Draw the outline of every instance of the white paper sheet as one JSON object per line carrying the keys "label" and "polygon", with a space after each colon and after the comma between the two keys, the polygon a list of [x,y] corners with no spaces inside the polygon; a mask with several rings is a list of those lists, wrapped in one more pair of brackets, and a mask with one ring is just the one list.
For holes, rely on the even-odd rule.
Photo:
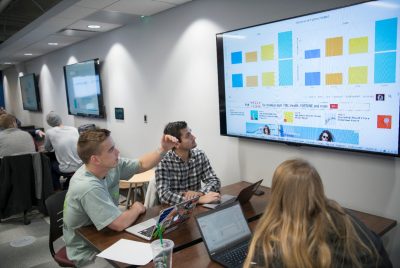
{"label": "white paper sheet", "polygon": [[97,255],[99,257],[121,262],[133,265],[144,265],[148,263],[152,260],[152,251],[150,243],[145,243],[133,241],[131,240],[121,239],[114,244]]}

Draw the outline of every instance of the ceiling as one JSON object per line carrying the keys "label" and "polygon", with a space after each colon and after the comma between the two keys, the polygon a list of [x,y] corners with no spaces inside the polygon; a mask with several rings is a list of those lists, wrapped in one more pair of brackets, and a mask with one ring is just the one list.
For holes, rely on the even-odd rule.
{"label": "ceiling", "polygon": [[[12,65],[32,59],[103,33],[129,24],[138,23],[150,16],[193,0],[0,0],[0,71],[8,68]],[[88,28],[89,25],[99,25],[98,29]]]}

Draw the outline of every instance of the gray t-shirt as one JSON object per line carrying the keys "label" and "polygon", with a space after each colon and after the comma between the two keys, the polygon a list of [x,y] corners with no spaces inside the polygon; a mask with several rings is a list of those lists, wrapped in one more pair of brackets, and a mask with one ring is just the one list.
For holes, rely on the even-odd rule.
{"label": "gray t-shirt", "polygon": [[68,258],[73,261],[78,267],[87,264],[92,261],[97,252],[78,235],[74,231],[83,226],[94,224],[97,230],[101,230],[115,220],[122,212],[118,209],[119,193],[119,179],[128,179],[138,172],[140,167],[139,161],[120,158],[117,167],[110,170],[104,179],[99,179],[86,169],[85,165],[81,166],[75,173],[71,180],[64,204],[64,211],[63,218],[64,222],[63,231],[63,235],[66,245]]}
{"label": "gray t-shirt", "polygon": [[11,128],[0,131],[0,157],[18,154],[30,153],[35,152],[35,145],[32,136],[27,132],[21,130],[17,128]]}
{"label": "gray t-shirt", "polygon": [[61,172],[67,173],[76,171],[82,164],[82,162],[77,153],[77,144],[79,137],[79,133],[75,127],[67,126],[63,126],[61,127],[54,127],[46,131],[45,142],[44,146],[47,151],[51,151],[54,149],[55,154],[58,162],[59,162],[59,168]]}

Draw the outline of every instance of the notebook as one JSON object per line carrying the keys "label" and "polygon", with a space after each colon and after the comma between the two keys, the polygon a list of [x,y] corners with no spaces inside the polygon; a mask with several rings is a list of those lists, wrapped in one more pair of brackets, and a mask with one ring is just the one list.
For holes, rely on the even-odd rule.
{"label": "notebook", "polygon": [[196,215],[196,221],[210,258],[211,259],[219,263],[225,267],[242,267],[248,251],[248,247],[251,239],[251,232],[247,222],[244,216],[239,201],[234,202],[198,215]]}
{"label": "notebook", "polygon": [[220,202],[216,203],[203,204],[204,207],[213,209],[230,202],[239,201],[241,205],[242,205],[248,202],[253,195],[261,184],[263,180],[263,179],[260,180],[242,189],[237,197],[232,195],[225,194],[221,196]]}
{"label": "notebook", "polygon": [[187,220],[191,215],[198,201],[199,197],[196,197],[165,209],[160,211],[159,215],[155,217],[150,219],[127,228],[124,230],[134,235],[142,238],[147,240],[151,240],[154,236],[158,225],[167,232],[171,231],[177,228],[179,224]]}

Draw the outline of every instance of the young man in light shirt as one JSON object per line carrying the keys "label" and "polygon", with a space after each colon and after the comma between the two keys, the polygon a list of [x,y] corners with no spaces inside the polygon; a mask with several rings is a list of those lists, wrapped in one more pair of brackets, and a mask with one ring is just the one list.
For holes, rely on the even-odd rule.
{"label": "young man in light shirt", "polygon": [[135,202],[129,210],[121,212],[117,206],[119,199],[119,179],[128,179],[137,173],[140,173],[150,169],[157,164],[165,153],[176,145],[177,139],[169,135],[163,135],[161,142],[161,146],[158,150],[146,154],[136,160],[133,160],[119,157],[119,150],[116,148],[108,130],[104,129],[84,131],[79,137],[77,151],[84,164],[75,173],[70,182],[64,205],[64,224],[63,231],[67,249],[67,256],[78,267],[86,266],[94,260],[96,253],[91,246],[75,233],[75,230],[83,226],[94,224],[97,229],[100,230],[106,227],[116,231],[121,231],[128,227],[137,219],[139,215],[145,212],[145,207],[139,202]]}

